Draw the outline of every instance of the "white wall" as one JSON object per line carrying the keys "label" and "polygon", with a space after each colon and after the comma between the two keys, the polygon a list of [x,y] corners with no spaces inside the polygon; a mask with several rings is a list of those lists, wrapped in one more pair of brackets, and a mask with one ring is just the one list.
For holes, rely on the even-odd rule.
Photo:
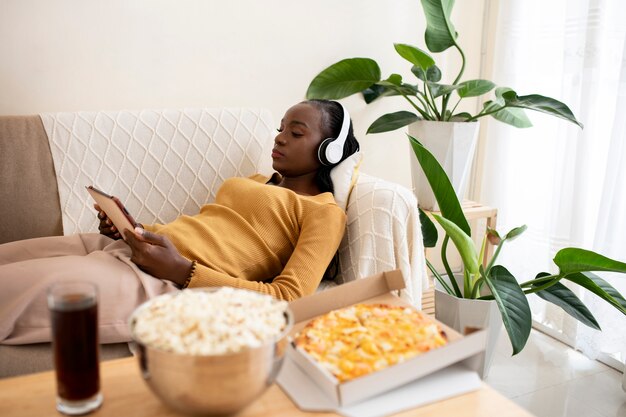
{"label": "white wall", "polygon": [[[288,107],[302,100],[311,79],[325,67],[343,58],[361,56],[377,59],[385,76],[395,71],[410,77],[410,65],[397,56],[393,48],[393,42],[410,43],[423,48],[424,19],[418,0],[319,0],[306,2],[289,0],[63,0],[0,0],[0,115],[63,111],[228,106],[268,107],[278,122]],[[404,132],[364,136],[368,125],[383,113],[407,108],[401,99],[391,98],[368,106],[357,96],[343,100],[351,112],[365,155],[362,171],[410,186],[409,148]],[[477,74],[483,0],[459,1],[455,7],[454,20],[471,64],[465,74]]]}

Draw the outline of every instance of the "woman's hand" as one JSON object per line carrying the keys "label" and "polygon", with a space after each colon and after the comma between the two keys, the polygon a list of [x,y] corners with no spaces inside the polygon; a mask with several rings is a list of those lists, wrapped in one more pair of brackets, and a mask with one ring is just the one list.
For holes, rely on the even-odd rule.
{"label": "woman's hand", "polygon": [[101,234],[115,240],[119,240],[122,236],[103,210],[99,206],[98,204],[94,204],[94,207],[98,212],[97,216],[100,221],[98,228],[100,233]]}
{"label": "woman's hand", "polygon": [[155,234],[147,231],[141,228],[136,228],[135,231],[125,231],[126,243],[132,248],[132,255],[131,259],[139,268],[157,278],[163,279],[171,281],[180,286],[184,284],[191,270],[192,262],[182,256],[167,237]]}

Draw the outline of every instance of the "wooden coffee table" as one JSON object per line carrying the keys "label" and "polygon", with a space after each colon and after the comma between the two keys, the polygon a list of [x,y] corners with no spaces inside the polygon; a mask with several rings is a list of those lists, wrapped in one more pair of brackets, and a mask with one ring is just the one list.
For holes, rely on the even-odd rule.
{"label": "wooden coffee table", "polygon": [[[134,357],[101,362],[102,389],[104,397],[103,407],[89,415],[119,417],[125,416],[148,417],[180,416],[164,405],[154,396],[140,376],[139,369]],[[61,415],[55,410],[55,381],[53,371],[39,373],[0,380],[0,416],[31,416],[36,417]],[[485,384],[479,390],[456,397],[397,414],[404,417],[443,416],[485,417],[497,415],[505,415],[509,417],[527,417],[532,415]],[[248,417],[337,416],[332,413],[307,413],[299,410],[277,385],[273,385],[254,403],[236,416]]]}

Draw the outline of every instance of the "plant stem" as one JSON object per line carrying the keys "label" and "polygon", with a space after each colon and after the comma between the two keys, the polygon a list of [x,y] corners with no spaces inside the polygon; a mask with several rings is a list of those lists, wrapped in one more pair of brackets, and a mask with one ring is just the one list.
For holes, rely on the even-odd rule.
{"label": "plant stem", "polygon": [[468,122],[476,120],[481,117],[487,116],[497,112],[509,106],[502,106],[492,111],[486,112],[481,112],[467,119],[466,122]]}
{"label": "plant stem", "polygon": [[454,276],[448,262],[446,252],[447,246],[449,239],[449,235],[446,235],[442,243],[441,256],[443,264],[449,279],[455,291],[457,297],[463,298],[463,294],[462,294]]}
{"label": "plant stem", "polygon": [[[407,95],[402,93],[401,95],[412,105],[414,109],[418,111],[422,116],[425,119],[429,120],[431,117],[414,103]],[[415,96],[417,97],[419,101],[419,97]]]}
{"label": "plant stem", "polygon": [[[543,283],[542,285],[523,291],[526,295],[538,292],[550,287],[558,282],[562,278],[558,275],[550,275],[543,277],[539,278],[520,284],[522,288],[531,286],[538,283]],[[492,294],[486,296],[480,297],[477,299],[485,300],[489,300],[494,299]]]}
{"label": "plant stem", "polygon": [[523,288],[526,287],[532,287],[533,285],[542,284],[549,281],[554,280],[552,279],[556,278],[560,276],[558,274],[554,274],[552,275],[548,275],[540,278],[536,278],[532,280],[527,281],[519,285]]}
{"label": "plant stem", "polygon": [[453,108],[450,113],[450,119],[453,116],[456,109],[459,104],[460,104],[461,98],[459,98],[459,99]]}
{"label": "plant stem", "polygon": [[[415,97],[423,107],[423,113],[425,113],[429,116],[427,120],[435,120],[435,118],[430,108],[430,106],[427,100],[427,98],[424,92],[419,89],[419,84],[415,85],[416,90]],[[407,99],[408,101],[408,96]]]}
{"label": "plant stem", "polygon": [[559,281],[561,277],[557,276],[556,277],[542,285],[535,287],[532,288],[524,291],[525,294],[530,294],[538,292],[550,287],[555,284]]}
{"label": "plant stem", "polygon": [[[437,120],[444,121],[441,114],[439,113],[437,109],[435,100],[436,100],[433,96],[431,91],[429,87],[426,85],[425,89],[427,93],[427,98],[429,95],[432,110],[433,110],[437,119]],[[441,113],[444,114],[446,113]]]}
{"label": "plant stem", "polygon": [[432,264],[426,258],[426,264],[433,274],[438,281],[446,291],[449,295],[455,296],[455,293],[436,270]]}
{"label": "plant stem", "polygon": [[424,108],[423,110],[429,115],[429,120],[433,121],[437,120],[432,108],[432,104],[429,102],[426,89],[426,83],[424,80],[423,85],[423,92],[418,88],[418,84],[416,84],[416,92],[417,92],[415,96],[420,102]]}
{"label": "plant stem", "polygon": [[472,293],[470,278],[469,272],[466,268],[463,275],[464,279],[463,281],[464,285],[464,295],[466,298],[471,297],[471,293]]}
{"label": "plant stem", "polygon": [[[460,70],[457,76],[453,82],[453,86],[457,84],[461,78],[464,72],[466,61],[465,55],[459,46],[454,41],[454,46],[458,51],[461,57],[461,62],[462,62]],[[450,93],[443,96],[442,103],[442,114],[445,115],[448,102],[450,97],[452,93]]]}
{"label": "plant stem", "polygon": [[490,270],[494,264],[497,258],[506,239],[503,239],[497,247],[485,271],[485,275],[489,276]]}
{"label": "plant stem", "polygon": [[[479,265],[483,265],[483,262],[485,254],[487,239],[487,234],[485,234],[481,243],[481,247],[478,261]],[[485,273],[486,275],[486,270]]]}
{"label": "plant stem", "polygon": [[474,287],[471,294],[471,299],[475,299],[479,293],[481,287],[483,282],[484,282],[484,278],[480,277],[474,284]]}
{"label": "plant stem", "polygon": [[465,55],[461,49],[456,42],[454,44],[456,48],[459,52],[460,53],[462,62],[460,71],[459,72],[453,83],[455,85],[458,83],[462,76],[464,72],[466,61]]}

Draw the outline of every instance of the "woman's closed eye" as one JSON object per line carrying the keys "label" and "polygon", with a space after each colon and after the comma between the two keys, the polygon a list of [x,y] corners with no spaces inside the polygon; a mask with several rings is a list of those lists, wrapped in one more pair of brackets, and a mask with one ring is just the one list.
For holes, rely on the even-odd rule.
{"label": "woman's closed eye", "polygon": [[[299,132],[291,130],[291,131],[288,132],[290,135],[296,138],[298,138],[304,136],[304,133]],[[280,133],[284,132],[284,128],[282,127],[276,129],[277,132]]]}

